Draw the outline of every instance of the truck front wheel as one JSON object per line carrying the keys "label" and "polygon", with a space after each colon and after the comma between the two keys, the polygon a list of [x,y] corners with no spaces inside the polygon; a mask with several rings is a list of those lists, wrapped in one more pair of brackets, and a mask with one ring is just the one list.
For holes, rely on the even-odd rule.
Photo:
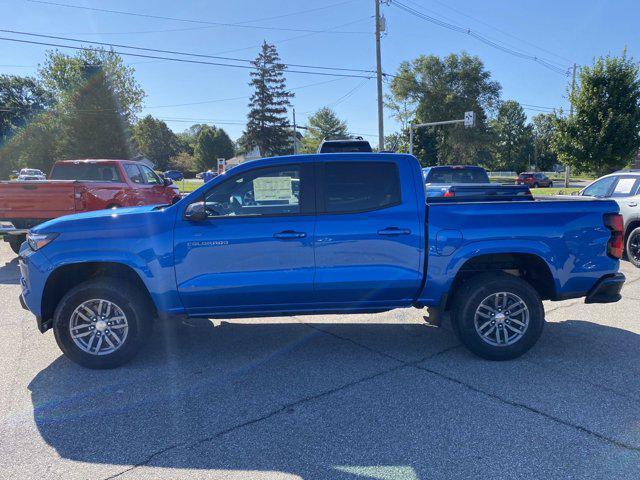
{"label": "truck front wheel", "polygon": [[134,284],[123,284],[122,280],[104,278],[86,281],[70,290],[59,303],[54,314],[53,329],[57,344],[65,355],[74,362],[84,367],[95,369],[111,368],[124,364],[132,358],[150,335],[152,323],[151,313],[146,299]]}
{"label": "truck front wheel", "polygon": [[529,350],[537,341],[542,333],[544,322],[544,310],[540,296],[530,284],[518,277],[501,272],[494,272],[476,275],[461,287],[454,300],[452,319],[457,336],[468,349],[480,357],[491,360],[507,360],[517,358]]}
{"label": "truck front wheel", "polygon": [[10,247],[15,254],[19,254],[20,249],[22,244],[26,239],[26,235],[10,235],[8,239],[8,242]]}

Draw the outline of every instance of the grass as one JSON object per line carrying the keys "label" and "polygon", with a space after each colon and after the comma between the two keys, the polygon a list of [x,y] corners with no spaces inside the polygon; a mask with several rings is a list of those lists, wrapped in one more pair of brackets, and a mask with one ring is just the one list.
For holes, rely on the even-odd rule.
{"label": "grass", "polygon": [[186,179],[183,181],[178,181],[174,183],[179,187],[181,193],[189,193],[193,191],[199,187],[203,185],[203,180],[197,179]]}
{"label": "grass", "polygon": [[531,191],[534,196],[539,196],[560,195],[570,195],[579,191],[581,188],[573,188],[532,188]]}

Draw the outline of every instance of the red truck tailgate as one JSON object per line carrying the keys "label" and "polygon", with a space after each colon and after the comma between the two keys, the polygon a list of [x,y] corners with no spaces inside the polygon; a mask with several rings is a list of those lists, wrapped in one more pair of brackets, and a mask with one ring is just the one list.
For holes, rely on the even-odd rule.
{"label": "red truck tailgate", "polygon": [[33,181],[27,182],[5,181],[0,183],[0,219],[20,219],[24,218],[37,219],[50,219],[76,212],[82,188],[73,181]]}

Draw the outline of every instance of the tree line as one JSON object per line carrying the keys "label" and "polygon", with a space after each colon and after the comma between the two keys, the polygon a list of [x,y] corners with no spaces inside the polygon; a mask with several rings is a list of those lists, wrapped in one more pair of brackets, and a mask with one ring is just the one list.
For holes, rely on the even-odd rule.
{"label": "tree line", "polygon": [[560,109],[534,116],[528,121],[523,107],[516,100],[501,100],[501,85],[493,79],[479,58],[463,52],[442,58],[435,56],[421,56],[411,62],[404,62],[390,83],[390,93],[386,98],[386,104],[401,125],[400,131],[387,137],[386,145],[394,151],[408,151],[409,123],[424,123],[462,118],[465,111],[476,111],[477,123],[475,128],[451,127],[435,127],[415,130],[414,152],[424,165],[449,164],[479,164],[491,170],[521,171],[531,168],[548,171],[558,164],[568,164],[577,172],[601,175],[628,166],[640,149],[640,80],[638,63],[626,55],[598,57],[592,65],[580,69],[575,87],[566,93],[574,110],[572,115]]}
{"label": "tree line", "polygon": [[[264,42],[253,64],[249,85],[254,89],[248,105],[247,126],[237,142],[233,142],[223,128],[197,123],[181,133],[174,133],[164,121],[149,115],[138,119],[146,93],[135,79],[134,68],[125,65],[120,56],[109,50],[84,50],[72,56],[55,51],[48,52],[36,78],[0,74],[0,178],[7,178],[11,171],[27,166],[47,171],[55,160],[67,158],[148,158],[161,170],[172,169],[193,172],[216,167],[218,158],[229,158],[257,147],[263,156],[288,154],[293,152],[293,132],[287,116],[294,95],[286,87],[285,69],[274,46]],[[390,82],[385,104],[400,126],[399,131],[385,137],[386,149],[401,152],[409,151],[409,124],[462,118],[465,111],[475,111],[477,118],[476,128],[440,127],[415,130],[414,153],[424,165],[447,164],[478,164],[492,170],[522,171],[534,166],[539,170],[549,170],[558,164],[569,164],[579,172],[602,174],[628,165],[640,146],[640,81],[638,64],[624,53],[620,57],[605,56],[580,69],[576,85],[567,95],[575,111],[572,116],[561,110],[536,115],[529,121],[522,105],[515,101],[501,99],[502,88],[478,57],[463,52],[442,57],[423,56],[402,64]],[[323,139],[344,137],[349,134],[348,125],[325,106],[309,117],[304,136],[297,134],[301,152],[313,153]]]}

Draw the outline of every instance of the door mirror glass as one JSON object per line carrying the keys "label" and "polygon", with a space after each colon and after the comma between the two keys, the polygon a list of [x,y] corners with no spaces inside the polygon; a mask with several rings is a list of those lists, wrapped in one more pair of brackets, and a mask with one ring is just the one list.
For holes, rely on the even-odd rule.
{"label": "door mirror glass", "polygon": [[196,202],[189,205],[187,207],[184,214],[185,218],[191,221],[196,222],[202,221],[206,220],[208,216],[206,210],[205,203],[201,201],[200,202]]}
{"label": "door mirror glass", "polygon": [[164,177],[163,180],[164,186],[169,186],[173,184],[173,182],[170,178]]}

